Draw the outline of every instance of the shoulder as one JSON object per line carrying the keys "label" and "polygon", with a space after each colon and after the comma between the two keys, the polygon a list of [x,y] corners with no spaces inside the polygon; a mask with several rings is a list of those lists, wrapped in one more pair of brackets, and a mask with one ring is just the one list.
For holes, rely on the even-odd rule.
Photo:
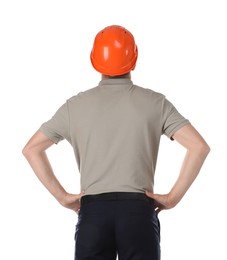
{"label": "shoulder", "polygon": [[142,96],[147,97],[149,99],[160,101],[165,100],[165,95],[162,93],[156,91],[150,88],[148,88],[142,87],[138,85],[134,85],[135,88],[138,94]]}
{"label": "shoulder", "polygon": [[93,96],[97,93],[98,93],[98,87],[96,86],[97,87],[90,88],[84,91],[81,91],[79,92],[75,95],[71,97],[67,100],[68,103],[72,103],[82,100],[80,99],[84,99],[89,98]]}

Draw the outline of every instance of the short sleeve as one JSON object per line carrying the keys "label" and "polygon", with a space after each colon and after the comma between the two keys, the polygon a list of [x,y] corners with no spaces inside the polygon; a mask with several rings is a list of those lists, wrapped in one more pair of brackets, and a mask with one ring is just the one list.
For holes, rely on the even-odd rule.
{"label": "short sleeve", "polygon": [[163,105],[163,118],[162,116],[163,122],[162,120],[163,128],[162,126],[163,134],[164,134],[172,140],[174,139],[172,137],[175,132],[185,125],[190,124],[189,120],[182,116],[170,101],[168,101],[165,97]]}
{"label": "short sleeve", "polygon": [[53,116],[51,119],[47,121],[42,124],[39,130],[44,133],[47,137],[55,143],[57,144],[60,141],[64,139],[70,140],[69,121],[68,105],[67,102],[61,106]]}

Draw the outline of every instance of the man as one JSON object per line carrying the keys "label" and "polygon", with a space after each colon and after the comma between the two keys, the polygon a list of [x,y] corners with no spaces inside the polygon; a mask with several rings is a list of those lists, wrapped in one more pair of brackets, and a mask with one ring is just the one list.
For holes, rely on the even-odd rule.
{"label": "man", "polygon": [[[24,155],[39,179],[52,195],[65,207],[73,210],[79,214],[75,239],[75,260],[90,259],[114,260],[118,254],[119,260],[156,260],[160,259],[160,227],[157,214],[162,210],[172,208],[178,204],[197,176],[210,149],[206,142],[193,126],[177,110],[162,94],[134,85],[131,79],[131,71],[135,68],[138,54],[138,49],[133,36],[128,30],[120,26],[113,25],[105,28],[96,35],[91,53],[91,61],[93,66],[102,76],[99,85],[86,91],[81,92],[67,100],[49,121],[45,122],[29,141],[23,150]],[[178,178],[170,191],[162,195],[153,193],[154,177],[160,139],[163,134],[176,141],[186,149],[186,154]],[[81,191],[80,195],[67,193],[55,176],[45,152],[49,147],[63,139],[67,140],[73,147],[81,178]]]}

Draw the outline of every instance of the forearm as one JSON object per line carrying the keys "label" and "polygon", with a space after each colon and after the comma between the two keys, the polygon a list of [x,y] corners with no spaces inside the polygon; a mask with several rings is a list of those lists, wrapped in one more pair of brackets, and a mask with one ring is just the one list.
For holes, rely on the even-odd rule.
{"label": "forearm", "polygon": [[196,178],[199,173],[202,166],[209,152],[209,148],[207,147],[203,147],[202,149],[198,150],[189,150],[187,151],[183,162],[182,165],[179,176],[177,180],[171,190],[169,194],[169,201],[172,207],[176,205],[183,197],[189,188]]}
{"label": "forearm", "polygon": [[61,202],[63,198],[66,194],[66,192],[59,182],[54,173],[51,166],[45,151],[39,152],[41,151],[35,151],[31,149],[31,151],[24,152],[24,155],[38,178],[41,182],[52,195],[60,202]]}
{"label": "forearm", "polygon": [[210,147],[208,145],[202,137],[192,125],[188,124],[180,129],[173,135],[173,139],[177,141],[184,147],[185,147],[187,151],[180,170],[179,176],[168,194],[155,194],[151,192],[145,191],[147,196],[154,199],[155,203],[156,212],[158,213],[164,209],[169,209],[175,207],[178,203],[183,197],[194,181],[199,173],[202,166],[207,156],[210,151]]}

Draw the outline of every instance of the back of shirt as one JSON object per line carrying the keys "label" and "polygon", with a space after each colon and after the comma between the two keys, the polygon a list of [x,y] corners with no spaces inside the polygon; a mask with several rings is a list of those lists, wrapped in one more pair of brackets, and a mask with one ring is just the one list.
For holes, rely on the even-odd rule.
{"label": "back of shirt", "polygon": [[126,78],[112,78],[102,80],[97,87],[81,92],[77,95],[69,99],[56,113],[51,119],[43,124],[40,129],[43,133],[57,144],[61,140],[66,139],[72,144],[77,162],[79,171],[81,175],[81,190],[84,190],[86,194],[96,194],[108,192],[143,192],[146,190],[153,191],[154,177],[159,145],[161,135],[165,133],[169,138],[179,129],[183,126],[189,123],[162,94],[134,85],[130,79]]}

